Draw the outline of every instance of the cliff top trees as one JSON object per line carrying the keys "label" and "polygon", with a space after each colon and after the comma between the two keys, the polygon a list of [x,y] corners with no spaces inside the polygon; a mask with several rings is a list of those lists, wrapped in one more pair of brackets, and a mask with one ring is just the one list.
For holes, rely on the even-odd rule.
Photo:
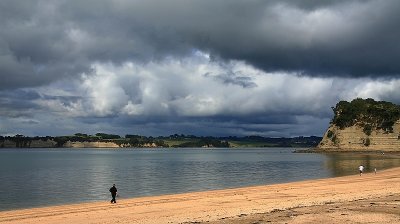
{"label": "cliff top trees", "polygon": [[363,127],[366,134],[370,134],[372,129],[380,129],[391,132],[393,130],[392,127],[396,121],[400,119],[400,106],[394,104],[389,102],[381,101],[376,101],[372,99],[365,99],[357,98],[350,102],[344,101],[340,101],[333,109],[334,113],[334,117],[332,123],[342,129],[349,126],[358,125]]}

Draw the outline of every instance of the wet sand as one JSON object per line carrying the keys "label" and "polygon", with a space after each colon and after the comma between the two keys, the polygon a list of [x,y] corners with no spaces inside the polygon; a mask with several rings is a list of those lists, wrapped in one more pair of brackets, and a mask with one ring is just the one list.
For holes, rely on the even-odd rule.
{"label": "wet sand", "polygon": [[116,205],[105,202],[86,203],[0,212],[0,223],[36,224],[61,223],[157,223],[400,223],[400,167],[376,173],[367,173],[362,176],[358,175],[325,179],[261,186],[222,190],[130,199],[120,199]]}

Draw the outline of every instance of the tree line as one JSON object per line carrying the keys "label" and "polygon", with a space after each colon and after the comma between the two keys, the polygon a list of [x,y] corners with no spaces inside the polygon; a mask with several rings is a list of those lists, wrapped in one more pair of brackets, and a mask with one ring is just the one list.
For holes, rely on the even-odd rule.
{"label": "tree line", "polygon": [[393,132],[393,126],[396,121],[400,119],[400,106],[390,102],[380,101],[376,101],[370,98],[366,99],[357,98],[349,102],[345,101],[341,101],[337,103],[335,107],[332,107],[334,113],[334,117],[331,122],[337,126],[342,129],[355,125],[362,127],[365,134],[370,135],[373,130],[377,129],[381,129],[387,132]]}

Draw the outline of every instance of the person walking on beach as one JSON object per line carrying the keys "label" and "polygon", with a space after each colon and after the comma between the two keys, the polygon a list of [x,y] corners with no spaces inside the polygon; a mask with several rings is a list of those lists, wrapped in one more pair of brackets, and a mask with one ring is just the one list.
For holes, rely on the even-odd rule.
{"label": "person walking on beach", "polygon": [[360,177],[362,175],[364,168],[363,164],[362,166],[361,164],[359,167]]}
{"label": "person walking on beach", "polygon": [[109,192],[110,190],[112,198],[111,203],[114,203],[112,202],[116,203],[117,187],[116,189],[115,184],[112,184],[114,185],[110,188]]}

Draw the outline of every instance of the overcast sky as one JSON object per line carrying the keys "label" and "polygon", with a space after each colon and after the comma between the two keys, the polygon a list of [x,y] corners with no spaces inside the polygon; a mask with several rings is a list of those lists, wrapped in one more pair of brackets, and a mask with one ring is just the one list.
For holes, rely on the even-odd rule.
{"label": "overcast sky", "polygon": [[333,115],[331,107],[341,100],[351,100],[358,97],[389,101],[400,104],[400,0],[325,0],[271,1],[259,0],[84,0],[80,1],[60,0],[34,0],[26,1],[2,0],[0,7],[0,135],[21,134],[31,136],[68,135],[80,132],[91,134],[102,132],[120,134],[158,135],[185,134],[223,136],[259,135],[268,137],[323,136]]}

